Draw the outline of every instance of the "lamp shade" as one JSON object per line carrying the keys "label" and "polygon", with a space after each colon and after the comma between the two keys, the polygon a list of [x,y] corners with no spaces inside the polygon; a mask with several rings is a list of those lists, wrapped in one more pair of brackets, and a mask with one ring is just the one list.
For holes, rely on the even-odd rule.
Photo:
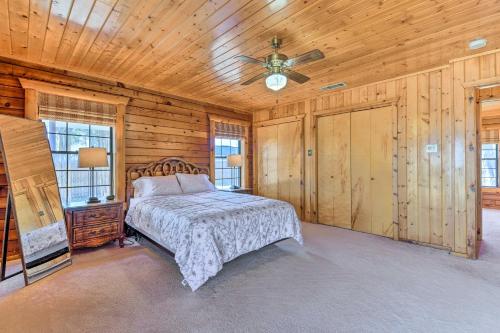
{"label": "lamp shade", "polygon": [[242,165],[242,156],[238,154],[234,154],[232,155],[228,155],[227,158],[227,163],[228,167],[241,167]]}
{"label": "lamp shade", "polygon": [[105,148],[96,148],[93,147],[89,148],[79,148],[79,168],[105,167],[107,167],[108,163],[107,152]]}

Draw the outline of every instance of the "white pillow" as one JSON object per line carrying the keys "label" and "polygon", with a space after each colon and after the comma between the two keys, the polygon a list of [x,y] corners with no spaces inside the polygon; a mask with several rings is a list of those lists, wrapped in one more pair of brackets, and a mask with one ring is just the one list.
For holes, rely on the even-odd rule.
{"label": "white pillow", "polygon": [[176,175],[181,187],[181,188],[184,193],[194,193],[208,191],[215,191],[215,187],[209,180],[208,175],[204,174],[189,174],[177,173]]}
{"label": "white pillow", "polygon": [[136,180],[132,183],[134,188],[134,197],[144,197],[166,195],[175,195],[183,193],[176,176],[174,175],[170,175],[168,176],[146,177],[142,177]]}

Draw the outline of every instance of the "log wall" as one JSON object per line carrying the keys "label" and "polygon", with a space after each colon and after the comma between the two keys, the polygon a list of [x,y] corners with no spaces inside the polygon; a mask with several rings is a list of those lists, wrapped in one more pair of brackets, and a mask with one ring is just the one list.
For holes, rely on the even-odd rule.
{"label": "log wall", "polygon": [[[26,78],[113,94],[130,98],[126,113],[125,135],[126,139],[126,168],[138,164],[142,164],[157,160],[164,157],[180,157],[194,163],[207,167],[209,166],[209,127],[208,114],[215,114],[230,118],[247,120],[251,120],[251,115],[240,111],[185,99],[132,87],[126,87],[120,83],[97,79],[73,73],[48,68],[41,66],[3,59],[0,63],[0,114],[5,114],[24,117],[24,91],[21,87],[18,78]],[[0,163],[0,240],[2,236],[7,190],[7,184],[3,164]],[[18,253],[17,236],[12,222],[12,230],[10,234],[9,257],[15,257]],[[252,166],[252,153],[251,148],[248,157]],[[250,169],[250,178],[252,173]]]}

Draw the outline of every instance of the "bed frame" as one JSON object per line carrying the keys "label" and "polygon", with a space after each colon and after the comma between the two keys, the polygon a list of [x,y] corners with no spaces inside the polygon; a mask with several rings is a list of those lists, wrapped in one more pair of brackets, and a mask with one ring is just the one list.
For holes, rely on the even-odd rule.
{"label": "bed frame", "polygon": [[[152,162],[146,165],[140,165],[134,166],[128,169],[126,175],[126,190],[127,210],[132,197],[133,199],[134,191],[132,182],[137,179],[144,176],[158,176],[175,175],[176,173],[195,174],[205,174],[209,175],[209,168],[202,167],[186,161],[182,159],[173,157],[175,158],[165,158],[158,161]],[[175,254],[160,244],[150,237],[130,226],[125,223],[125,231],[128,236],[134,236],[138,242],[141,238],[147,239],[151,243],[172,257],[175,257]],[[265,246],[266,247],[285,240],[286,239],[281,239]]]}
{"label": "bed frame", "polygon": [[[141,177],[147,176],[150,177],[160,176],[175,175],[176,173],[193,174],[205,174],[209,175],[209,169],[205,167],[202,167],[176,157],[169,158],[166,158],[143,165],[138,165],[128,168],[126,175],[126,196],[127,210],[130,203],[130,199],[134,197],[134,189],[131,183]],[[125,223],[126,234],[130,236],[135,235],[136,239],[142,238],[146,239],[158,247],[173,255],[173,253],[156,242],[151,238]]]}
{"label": "bed frame", "polygon": [[140,165],[134,166],[128,169],[126,175],[126,197],[127,207],[128,207],[130,200],[134,195],[134,190],[132,184],[132,182],[144,176],[152,177],[157,176],[175,175],[176,173],[195,174],[205,174],[209,175],[209,169],[204,167],[199,166],[176,157],[166,158],[144,165]]}

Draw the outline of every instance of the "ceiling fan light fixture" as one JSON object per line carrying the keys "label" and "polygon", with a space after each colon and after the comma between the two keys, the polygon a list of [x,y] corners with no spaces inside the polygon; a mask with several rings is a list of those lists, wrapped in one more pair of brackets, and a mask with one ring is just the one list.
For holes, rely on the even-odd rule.
{"label": "ceiling fan light fixture", "polygon": [[287,77],[284,75],[279,73],[275,73],[270,75],[266,78],[266,87],[274,91],[278,91],[284,88],[287,84]]}
{"label": "ceiling fan light fixture", "polygon": [[234,57],[243,62],[249,64],[257,64],[267,69],[267,71],[257,75],[241,83],[241,85],[246,86],[264,78],[267,88],[274,91],[278,91],[286,87],[288,81],[290,80],[300,84],[304,84],[311,79],[309,77],[293,70],[292,69],[293,67],[313,62],[325,58],[324,54],[319,50],[315,49],[292,58],[278,52],[281,45],[281,39],[274,37],[272,41],[273,52],[264,58],[264,60],[259,60],[245,55],[241,55]]}

